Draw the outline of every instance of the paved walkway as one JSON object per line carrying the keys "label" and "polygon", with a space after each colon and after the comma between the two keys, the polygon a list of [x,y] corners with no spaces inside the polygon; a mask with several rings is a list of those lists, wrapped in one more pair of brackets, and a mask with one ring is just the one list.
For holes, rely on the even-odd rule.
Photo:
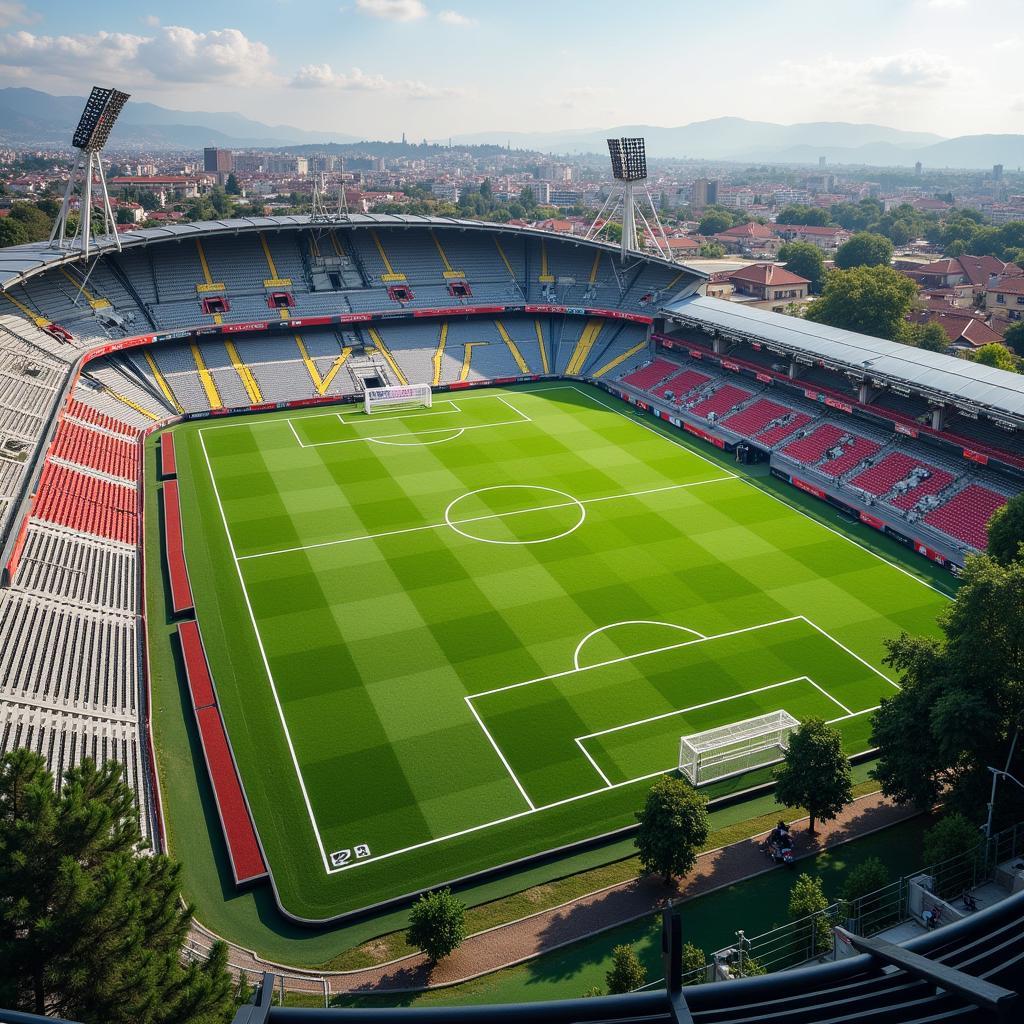
{"label": "paved walkway", "polygon": [[[761,845],[766,834],[702,854],[692,872],[671,887],[652,877],[631,879],[563,905],[468,937],[456,952],[432,968],[421,953],[378,966],[347,972],[304,971],[265,961],[238,946],[230,945],[230,965],[253,976],[265,971],[285,975],[288,989],[325,994],[409,991],[452,984],[525,961],[603,930],[657,912],[668,899],[687,900],[775,868],[769,862]],[[797,859],[804,858],[914,816],[914,809],[896,806],[878,793],[856,799],[836,820],[821,826],[812,838],[800,821],[794,834]],[[194,923],[192,937],[200,947],[208,946],[212,934]]]}

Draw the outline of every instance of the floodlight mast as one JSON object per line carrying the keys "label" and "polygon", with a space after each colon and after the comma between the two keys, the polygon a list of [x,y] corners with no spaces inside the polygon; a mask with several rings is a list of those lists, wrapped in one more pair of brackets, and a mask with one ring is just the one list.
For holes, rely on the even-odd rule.
{"label": "floodlight mast", "polygon": [[[603,228],[605,221],[598,226],[607,210],[607,220],[621,210],[622,232],[620,249],[622,262],[626,261],[630,252],[640,252],[637,240],[637,217],[641,222],[660,256],[671,259],[671,251],[657,212],[646,185],[647,165],[644,138],[607,139],[613,177],[616,183],[587,234],[588,239],[596,237]],[[649,222],[637,200],[639,196],[645,199],[651,218]]]}
{"label": "floodlight mast", "polygon": [[[100,191],[103,226],[102,234],[112,239],[117,249],[121,248],[116,222],[111,205],[100,154],[129,95],[112,88],[93,87],[72,138],[72,146],[79,152],[70,173],[61,208],[55,221],[49,242],[59,248],[72,248],[78,243],[85,258],[89,257],[92,232],[93,192],[94,179]],[[80,193],[78,225],[73,235],[67,236],[68,217],[71,211],[72,198],[77,189]]]}

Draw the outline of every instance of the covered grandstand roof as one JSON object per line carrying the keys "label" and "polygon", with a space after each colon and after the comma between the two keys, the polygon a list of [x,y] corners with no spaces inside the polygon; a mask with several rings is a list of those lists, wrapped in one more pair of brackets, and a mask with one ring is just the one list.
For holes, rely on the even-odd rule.
{"label": "covered grandstand roof", "polygon": [[[155,227],[120,232],[121,247],[128,248],[161,242],[222,234],[233,234],[257,231],[299,229],[312,226],[326,228],[364,227],[447,228],[503,233],[557,239],[564,243],[600,248],[618,256],[619,248],[616,244],[532,228],[456,218],[395,214],[352,214],[329,221],[313,221],[309,215],[287,215],[162,224]],[[60,264],[80,260],[81,252],[77,249],[58,249],[45,242],[34,242],[0,250],[0,290],[5,290],[22,279]],[[646,254],[636,254],[639,259],[684,270],[694,278],[703,279],[707,274],[695,268]],[[116,251],[112,243],[96,240],[93,251],[100,254]]]}
{"label": "covered grandstand roof", "polygon": [[853,370],[864,376],[895,379],[927,392],[959,402],[1024,418],[1024,376],[958,358],[739,304],[698,295],[666,307],[666,313],[671,317],[714,328],[724,333],[759,340],[810,356],[845,370]]}

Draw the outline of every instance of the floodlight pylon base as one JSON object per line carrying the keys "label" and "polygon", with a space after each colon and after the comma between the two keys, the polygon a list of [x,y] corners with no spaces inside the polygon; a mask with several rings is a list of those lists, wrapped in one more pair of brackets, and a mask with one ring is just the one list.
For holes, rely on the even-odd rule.
{"label": "floodlight pylon base", "polygon": [[[121,242],[111,204],[100,153],[94,150],[79,150],[70,174],[60,210],[55,220],[49,242],[57,248],[64,249],[80,248],[84,257],[88,259],[93,238],[94,187],[99,195],[99,211],[102,216],[102,230],[97,233],[97,243],[103,238],[120,252]],[[68,234],[68,222],[75,193],[79,194],[79,213],[78,222],[73,233]]]}

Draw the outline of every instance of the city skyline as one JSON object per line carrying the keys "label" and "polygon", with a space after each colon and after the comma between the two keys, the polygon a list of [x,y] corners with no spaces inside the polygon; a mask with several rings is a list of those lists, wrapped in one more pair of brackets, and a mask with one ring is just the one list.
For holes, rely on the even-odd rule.
{"label": "city skyline", "polygon": [[[768,20],[757,3],[736,0],[728,18],[705,24],[697,4],[649,0],[633,13],[636,76],[622,55],[621,8],[604,0],[551,6],[527,0],[512,13],[489,0],[355,0],[306,4],[283,0],[252,9],[182,0],[171,14],[115,0],[96,9],[57,0],[28,5],[4,0],[0,4],[0,85],[33,87],[59,95],[82,94],[96,81],[127,89],[135,99],[183,109],[234,111],[261,121],[368,138],[435,138],[468,133],[595,128],[632,123],[672,126],[723,116],[788,123],[826,120],[871,123],[947,136],[1016,131],[1024,96],[1012,68],[1024,40],[1008,29],[993,40],[988,25],[1008,23],[991,10],[982,20],[965,0],[903,0],[835,5],[823,26],[820,5],[800,0],[776,3]],[[966,55],[983,47],[994,59],[968,62]],[[1024,4],[1001,4],[1008,16]],[[870,29],[884,22],[884,35]]]}

